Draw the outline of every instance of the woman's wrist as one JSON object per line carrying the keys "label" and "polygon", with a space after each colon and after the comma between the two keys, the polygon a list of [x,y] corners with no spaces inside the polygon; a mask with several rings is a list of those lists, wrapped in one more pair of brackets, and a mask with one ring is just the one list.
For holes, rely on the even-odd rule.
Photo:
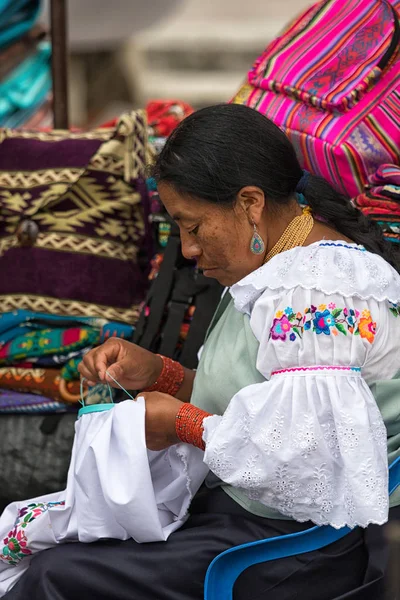
{"label": "woman's wrist", "polygon": [[175,423],[176,433],[181,442],[193,445],[205,451],[205,444],[203,440],[203,431],[204,429],[203,422],[206,417],[211,416],[211,414],[189,403],[184,403],[180,409],[176,416]]}
{"label": "woman's wrist", "polygon": [[156,374],[157,372],[155,382],[142,391],[150,392],[157,391],[168,394],[174,397],[181,387],[184,379],[184,367],[179,363],[167,357],[161,355],[157,355],[154,357],[158,359],[158,365],[156,368]]}

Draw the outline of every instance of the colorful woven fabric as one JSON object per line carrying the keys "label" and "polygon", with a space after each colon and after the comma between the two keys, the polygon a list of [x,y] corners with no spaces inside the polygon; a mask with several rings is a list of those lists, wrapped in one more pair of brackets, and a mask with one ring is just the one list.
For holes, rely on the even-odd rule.
{"label": "colorful woven fabric", "polygon": [[61,376],[61,371],[57,369],[19,369],[12,367],[4,367],[0,369],[0,388],[26,393],[39,394],[61,402],[78,402],[80,398],[80,385],[79,381],[66,382]]}
{"label": "colorful woven fabric", "polygon": [[24,310],[17,310],[12,312],[0,313],[0,348],[12,340],[16,337],[39,330],[48,329],[52,329],[89,328],[96,332],[98,336],[98,343],[102,343],[110,337],[120,337],[126,339],[130,339],[133,334],[133,326],[115,322],[110,322],[105,319],[92,317],[80,317],[53,315]]}
{"label": "colorful woven fabric", "polygon": [[400,2],[396,0],[377,2],[373,0],[323,0],[305,11],[282,35],[269,45],[265,51],[256,61],[248,76],[248,80],[234,97],[233,102],[245,104],[266,115],[285,131],[295,147],[303,167],[325,178],[341,192],[352,198],[363,191],[369,177],[382,163],[400,164],[400,62],[396,10],[400,10]]}
{"label": "colorful woven fabric", "polygon": [[[9,389],[0,389],[0,414],[32,414],[76,412],[81,406],[77,401],[73,403],[57,401],[39,394],[16,392]],[[113,388],[110,391],[107,386],[101,385],[97,385],[88,389],[85,393],[85,405],[106,403],[118,401],[118,391]]]}
{"label": "colorful woven fabric", "polygon": [[144,177],[147,146],[147,128],[144,110],[123,115],[115,128],[79,133],[54,131],[46,133],[10,130],[1,131],[0,140],[0,312],[8,312],[19,308],[55,314],[100,317],[133,324],[138,314],[138,304],[143,300],[146,284],[146,275],[139,263],[139,255],[146,253],[146,265],[152,254],[145,218],[147,195]]}
{"label": "colorful woven fabric", "polygon": [[400,166],[392,165],[382,165],[370,178],[370,186],[364,193],[359,195],[353,199],[353,203],[365,214],[377,222],[383,229],[385,238],[389,241],[400,243]]}
{"label": "colorful woven fabric", "polygon": [[50,398],[34,394],[27,394],[0,389],[0,414],[13,414],[17,413],[28,414],[61,413],[72,411],[76,411],[77,407],[73,405],[55,401]]}
{"label": "colorful woven fabric", "polygon": [[154,101],[151,101],[147,104],[146,109],[148,120],[149,132],[150,136],[163,137],[169,136],[176,127],[183,119],[192,114],[194,109],[188,104],[179,100],[163,101],[158,100]]}
{"label": "colorful woven fabric", "polygon": [[112,337],[131,339],[133,335],[133,327],[122,323],[108,322],[104,319],[87,317],[65,317],[21,310],[10,313],[0,314],[0,365],[11,365],[17,369],[25,369],[30,370],[42,368],[52,372],[52,368],[61,368],[59,375],[64,381],[69,382],[80,378],[78,367],[86,351]]}
{"label": "colorful woven fabric", "polygon": [[13,363],[12,367],[13,366],[19,368],[34,368],[38,367],[43,368],[60,368],[72,359],[76,358],[81,359],[85,353],[89,348],[85,348],[79,351],[62,354],[55,354],[47,356],[34,357],[30,357],[27,359],[17,363]]}
{"label": "colorful woven fabric", "polygon": [[26,359],[39,357],[44,355],[59,354],[63,351],[68,352],[98,345],[100,340],[100,335],[98,331],[88,328],[73,328],[69,329],[44,329],[30,332],[17,337],[0,348],[0,364],[11,364]]}

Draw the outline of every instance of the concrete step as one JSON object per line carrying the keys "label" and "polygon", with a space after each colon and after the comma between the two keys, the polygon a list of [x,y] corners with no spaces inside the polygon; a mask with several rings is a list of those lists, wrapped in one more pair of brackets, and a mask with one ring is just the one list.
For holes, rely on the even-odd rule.
{"label": "concrete step", "polygon": [[225,102],[230,100],[240,86],[244,79],[245,73],[241,72],[200,72],[180,70],[180,71],[169,70],[160,71],[152,70],[140,81],[140,87],[141,93],[146,100],[157,98],[173,99],[177,98],[199,107],[221,102]]}
{"label": "concrete step", "polygon": [[172,22],[138,35],[134,41],[135,51],[141,66],[136,73],[138,87],[142,96],[145,101],[151,98],[179,98],[198,107],[229,100],[235,93],[245,78],[254,61],[284,26],[284,20],[261,20],[246,21],[246,27],[236,21],[226,22],[186,21],[178,18]]}

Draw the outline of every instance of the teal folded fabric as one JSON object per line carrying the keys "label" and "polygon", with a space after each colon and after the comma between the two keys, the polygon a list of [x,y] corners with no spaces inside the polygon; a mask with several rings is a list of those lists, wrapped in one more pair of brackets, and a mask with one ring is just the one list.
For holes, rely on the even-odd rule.
{"label": "teal folded fabric", "polygon": [[15,119],[15,115],[20,111],[25,111],[29,113],[35,107],[39,106],[45,99],[51,88],[51,46],[49,42],[43,41],[38,44],[36,52],[25,60],[4,80],[0,84],[0,126],[10,126],[10,120]]}
{"label": "teal folded fabric", "polygon": [[9,45],[26,34],[30,30],[37,20],[41,4],[40,0],[0,0],[0,50]]}

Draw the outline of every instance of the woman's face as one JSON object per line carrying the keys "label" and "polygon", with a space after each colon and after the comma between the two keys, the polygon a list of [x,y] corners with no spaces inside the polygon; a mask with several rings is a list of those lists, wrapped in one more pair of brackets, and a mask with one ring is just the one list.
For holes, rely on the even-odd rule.
{"label": "woman's face", "polygon": [[264,256],[251,254],[250,247],[253,230],[249,215],[239,202],[232,206],[221,207],[221,206],[180,194],[168,183],[159,182],[158,189],[162,201],[171,218],[175,220],[179,226],[183,255],[188,259],[195,259],[205,275],[216,279],[225,286],[231,286],[257,268],[262,265]]}

